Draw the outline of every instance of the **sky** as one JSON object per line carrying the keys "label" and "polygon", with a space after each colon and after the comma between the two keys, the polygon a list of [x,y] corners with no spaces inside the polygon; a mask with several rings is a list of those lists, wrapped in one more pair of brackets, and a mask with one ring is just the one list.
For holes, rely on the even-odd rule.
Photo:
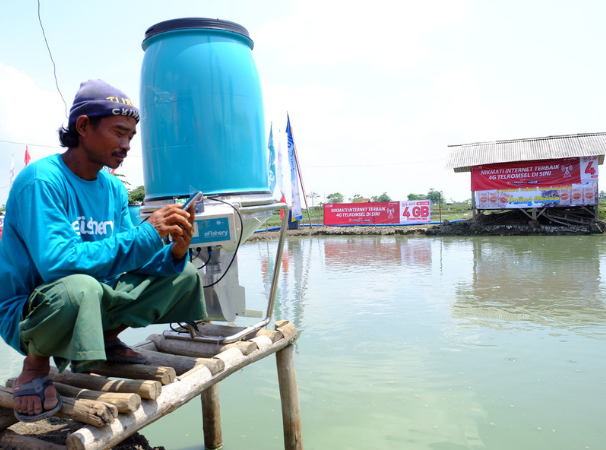
{"label": "sky", "polygon": [[[67,121],[66,116],[81,81],[100,78],[125,92],[139,106],[140,71],[144,52],[140,46],[147,28],[161,21],[185,17],[207,17],[233,21],[247,28],[254,43],[253,57],[259,72],[263,91],[267,136],[272,123],[275,135],[285,129],[287,111],[293,128],[306,192],[319,194],[321,202],[331,193],[342,193],[347,200],[356,195],[369,198],[386,192],[393,200],[405,200],[410,193],[426,193],[432,188],[442,191],[447,199],[460,201],[470,198],[470,173],[456,174],[445,166],[450,145],[486,141],[606,131],[606,65],[603,48],[606,38],[606,1],[517,0],[503,1],[447,0],[375,0],[369,3],[334,0],[170,0],[122,1],[108,0],[40,0],[40,16],[55,65],[51,61],[40,25],[37,0],[0,0],[0,204],[6,203],[9,192],[9,174],[12,158],[17,174],[23,167],[26,144],[33,160],[64,151],[58,144],[57,129]],[[132,188],[144,184],[140,138],[136,136],[124,165],[119,169]]]}

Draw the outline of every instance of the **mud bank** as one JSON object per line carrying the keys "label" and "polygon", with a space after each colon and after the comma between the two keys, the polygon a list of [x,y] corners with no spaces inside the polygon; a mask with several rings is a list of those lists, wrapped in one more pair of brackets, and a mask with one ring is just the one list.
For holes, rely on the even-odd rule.
{"label": "mud bank", "polygon": [[[400,227],[396,226],[392,227],[387,226],[377,227],[368,226],[366,227],[346,227],[314,226],[310,231],[310,227],[302,227],[297,230],[287,230],[287,236],[332,235],[340,236],[341,235],[425,235],[429,226],[412,226]],[[247,241],[262,241],[275,239],[279,237],[280,231],[260,231],[251,236]]]}
{"label": "mud bank", "polygon": [[[445,221],[441,224],[435,225],[411,226],[401,227],[397,226],[365,227],[335,227],[323,226],[313,227],[310,231],[309,227],[303,227],[297,230],[287,230],[287,236],[308,236],[313,235],[338,236],[355,235],[362,236],[377,235],[381,236],[394,235],[462,236],[487,236],[544,235],[574,235],[603,234],[606,230],[606,223],[599,221],[595,221],[589,224],[567,225],[543,224],[536,221],[526,221],[526,223],[510,223],[488,224],[484,223],[480,220],[474,223],[470,220],[454,222]],[[247,241],[261,241],[277,239],[280,231],[262,231],[253,234]]]}
{"label": "mud bank", "polygon": [[478,223],[475,224],[470,221],[452,223],[446,222],[427,229],[426,235],[457,236],[504,236],[547,235],[576,235],[603,234],[601,230],[595,225],[571,225],[567,226],[559,225],[544,225],[536,223],[520,224],[503,224],[489,225]]}
{"label": "mud bank", "polygon": [[[65,445],[66,440],[68,435],[83,427],[83,424],[69,419],[51,417],[51,418],[34,423],[25,424],[19,423],[12,425],[9,429],[14,433],[34,437],[52,444]],[[165,447],[152,447],[144,436],[138,433],[134,434],[116,446],[111,450],[165,450]],[[3,441],[0,445],[0,450],[20,450]]]}

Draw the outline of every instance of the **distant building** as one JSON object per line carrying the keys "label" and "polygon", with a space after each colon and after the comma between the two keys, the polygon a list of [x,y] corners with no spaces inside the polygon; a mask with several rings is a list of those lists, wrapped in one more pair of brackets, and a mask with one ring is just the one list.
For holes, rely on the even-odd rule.
{"label": "distant building", "polygon": [[597,217],[599,171],[598,166],[603,164],[606,151],[606,133],[583,134],[555,136],[453,145],[449,145],[449,152],[446,168],[452,168],[456,173],[471,172],[472,205],[475,217],[478,211],[511,209],[532,210],[532,218],[536,219],[538,212],[547,208],[592,208]]}

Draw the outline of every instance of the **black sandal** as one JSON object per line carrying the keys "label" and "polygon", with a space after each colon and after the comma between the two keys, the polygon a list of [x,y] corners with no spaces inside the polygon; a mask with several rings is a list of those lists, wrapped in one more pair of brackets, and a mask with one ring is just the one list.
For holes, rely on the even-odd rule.
{"label": "black sandal", "polygon": [[122,364],[139,364],[150,365],[151,363],[150,361],[144,358],[131,356],[127,356],[121,355],[116,353],[116,350],[128,350],[135,351],[127,345],[121,341],[114,341],[105,344],[105,348],[106,358],[107,362]]}

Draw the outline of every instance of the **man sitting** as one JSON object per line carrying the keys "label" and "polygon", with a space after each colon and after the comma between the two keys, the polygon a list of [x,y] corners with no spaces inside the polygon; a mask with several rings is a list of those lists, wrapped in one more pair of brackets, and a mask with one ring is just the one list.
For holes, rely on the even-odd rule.
{"label": "man sitting", "polygon": [[[198,272],[188,260],[188,247],[192,236],[194,211],[182,211],[178,205],[168,205],[155,212],[135,229],[129,216],[127,191],[119,180],[101,168],[118,168],[126,157],[139,119],[139,112],[125,94],[99,79],[82,83],[70,111],[68,127],[59,129],[61,145],[67,149],[64,153],[53,155],[30,164],[19,173],[9,194],[0,249],[0,334],[8,344],[26,356],[14,389],[14,408],[16,417],[23,421],[36,421],[53,415],[62,407],[61,399],[48,376],[51,355],[61,373],[71,363],[72,371],[83,372],[105,361],[123,363],[149,363],[121,341],[118,335],[128,327],[144,327],[151,324],[198,320],[206,318],[202,281]],[[173,243],[164,247],[163,238],[169,235]]]}

